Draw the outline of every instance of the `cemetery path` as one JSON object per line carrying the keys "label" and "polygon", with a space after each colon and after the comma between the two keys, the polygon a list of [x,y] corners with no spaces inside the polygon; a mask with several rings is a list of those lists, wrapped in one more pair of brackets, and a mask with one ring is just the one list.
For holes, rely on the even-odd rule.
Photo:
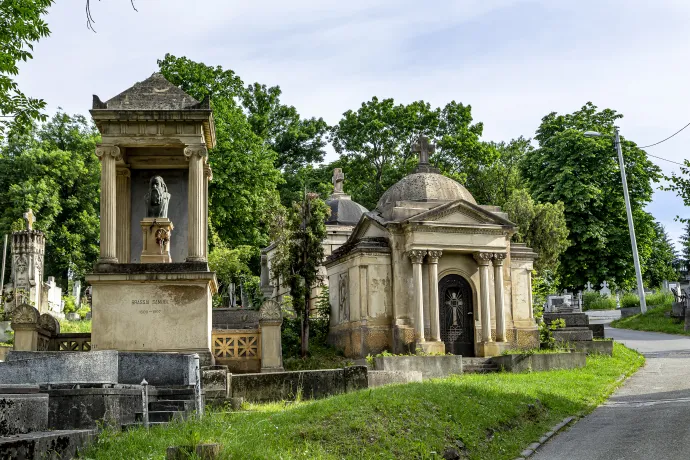
{"label": "cemetery path", "polygon": [[606,335],[644,354],[647,359],[645,366],[614,392],[610,399],[564,432],[556,436],[537,451],[532,460],[628,460],[657,459],[672,460],[689,458],[686,441],[690,436],[690,337],[650,332],[606,328]]}

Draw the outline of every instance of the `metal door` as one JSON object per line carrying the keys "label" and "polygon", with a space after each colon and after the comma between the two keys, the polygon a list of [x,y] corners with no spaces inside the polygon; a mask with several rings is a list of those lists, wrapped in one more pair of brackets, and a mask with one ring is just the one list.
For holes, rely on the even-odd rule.
{"label": "metal door", "polygon": [[445,344],[447,352],[464,356],[474,356],[474,321],[471,288],[467,280],[458,275],[448,275],[439,281],[439,304],[441,339]]}

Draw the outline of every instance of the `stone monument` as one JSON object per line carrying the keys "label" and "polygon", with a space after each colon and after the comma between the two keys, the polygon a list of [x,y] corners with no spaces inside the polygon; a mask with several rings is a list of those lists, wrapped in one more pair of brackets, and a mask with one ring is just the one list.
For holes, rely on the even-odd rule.
{"label": "stone monument", "polygon": [[212,178],[207,151],[215,145],[214,122],[208,98],[197,101],[157,73],[104,103],[95,95],[91,114],[102,136],[102,143],[97,146],[96,154],[101,161],[101,229],[99,261],[86,279],[91,285],[93,313],[92,350],[198,352],[205,362],[211,361],[211,299],[217,288],[215,274],[208,269],[207,259],[208,183]]}

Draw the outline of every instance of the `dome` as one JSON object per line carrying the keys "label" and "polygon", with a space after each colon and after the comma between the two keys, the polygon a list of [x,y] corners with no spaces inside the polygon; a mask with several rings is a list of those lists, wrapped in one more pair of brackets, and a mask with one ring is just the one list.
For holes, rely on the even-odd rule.
{"label": "dome", "polygon": [[376,210],[382,213],[389,211],[396,206],[396,202],[403,201],[417,201],[421,202],[434,201],[454,201],[462,199],[476,205],[476,201],[467,189],[459,183],[452,179],[437,173],[427,172],[418,172],[409,175],[403,178],[386,191],[377,203]]}
{"label": "dome", "polygon": [[340,199],[331,197],[331,199],[326,200],[326,204],[331,208],[331,214],[326,221],[326,225],[356,225],[359,221],[362,215],[368,211],[365,207],[349,199]]}

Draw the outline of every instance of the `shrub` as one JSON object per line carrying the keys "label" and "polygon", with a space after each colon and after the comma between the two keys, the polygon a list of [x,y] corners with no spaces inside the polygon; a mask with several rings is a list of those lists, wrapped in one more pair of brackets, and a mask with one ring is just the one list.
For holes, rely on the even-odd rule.
{"label": "shrub", "polygon": [[583,295],[583,311],[590,310],[611,310],[616,309],[616,299],[613,297],[603,296],[597,292],[585,292]]}
{"label": "shrub", "polygon": [[68,296],[63,296],[64,308],[63,312],[66,314],[68,313],[72,313],[77,311],[77,307],[76,302],[74,297],[70,295],[66,295]]}
{"label": "shrub", "polygon": [[565,320],[561,318],[551,321],[551,325],[542,320],[539,324],[539,328],[540,340],[541,348],[547,349],[551,349],[555,348],[555,339],[553,336],[553,331],[561,328],[565,328],[566,326]]}
{"label": "shrub", "polygon": [[674,295],[670,292],[656,292],[646,296],[646,302],[647,306],[651,307],[664,306],[671,306],[674,300]]}
{"label": "shrub", "polygon": [[638,295],[631,293],[626,293],[621,300],[621,308],[631,308],[640,307],[640,299]]}
{"label": "shrub", "polygon": [[76,311],[77,315],[78,313],[80,317],[83,321],[86,317],[86,315],[92,310],[87,306],[89,305],[83,305]]}

